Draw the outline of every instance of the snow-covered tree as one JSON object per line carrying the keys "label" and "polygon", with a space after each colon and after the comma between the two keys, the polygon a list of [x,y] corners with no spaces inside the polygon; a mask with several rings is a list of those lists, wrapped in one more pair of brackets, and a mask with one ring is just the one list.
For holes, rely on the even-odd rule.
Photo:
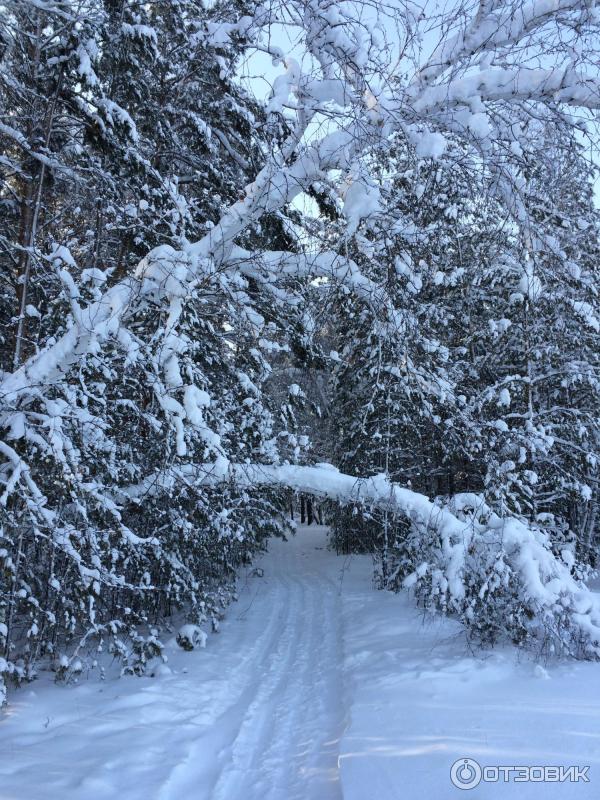
{"label": "snow-covered tree", "polygon": [[[548,149],[547,156],[531,162],[533,173],[523,197],[528,209],[527,225],[521,228],[498,198],[483,197],[463,151],[456,150],[427,173],[405,169],[391,191],[404,202],[418,193],[419,208],[411,214],[413,241],[399,248],[382,234],[374,237],[381,251],[371,245],[372,261],[361,266],[370,277],[387,266],[387,293],[410,290],[394,302],[414,324],[399,332],[373,323],[377,310],[339,305],[346,351],[337,372],[332,407],[338,425],[335,438],[337,463],[346,472],[368,475],[384,474],[396,481],[451,500],[456,493],[470,492],[469,506],[476,508],[473,492],[497,514],[515,516],[550,533],[555,553],[574,565],[576,552],[582,562],[595,564],[596,554],[588,539],[594,514],[593,479],[596,451],[597,304],[593,274],[598,240],[587,164],[570,136],[567,147]],[[332,529],[335,546],[375,552],[384,584],[398,587],[436,551],[440,541],[424,539],[386,509],[353,508],[337,514]],[[464,618],[474,634],[490,641],[509,632],[518,641],[523,634],[523,617],[511,628],[503,611],[490,602]],[[546,230],[534,223],[539,201],[535,186],[551,188],[550,167],[563,194],[549,202],[556,214],[563,203],[570,211]],[[465,599],[480,593],[496,561],[507,556],[501,544],[490,561],[475,562]],[[446,599],[429,585],[420,596],[430,605]],[[406,210],[397,207],[394,217],[400,230]],[[589,325],[582,333],[581,309]],[[574,383],[581,391],[564,395]],[[548,301],[542,299],[542,275]],[[416,274],[406,263],[420,265]]]}
{"label": "snow-covered tree", "polygon": [[527,224],[514,236],[511,250],[478,285],[486,291],[486,302],[473,309],[472,318],[477,321],[475,369],[479,382],[471,394],[473,415],[485,422],[486,492],[490,502],[502,513],[516,513],[532,521],[544,521],[547,527],[555,526],[557,541],[570,540],[584,562],[594,564],[593,536],[598,450],[598,316],[600,312],[597,288],[598,225],[592,199],[592,172],[574,136],[558,127],[531,122],[545,146],[540,157],[527,159],[528,183],[522,197],[528,212]]}
{"label": "snow-covered tree", "polygon": [[[280,434],[291,435],[262,392],[271,370],[264,354],[286,339],[295,315],[282,319],[271,312],[278,299],[258,292],[251,280],[228,280],[216,274],[163,302],[149,293],[106,347],[89,346],[72,372],[61,376],[47,393],[35,392],[24,410],[7,406],[2,524],[3,591],[0,600],[3,670],[18,679],[31,674],[40,655],[55,656],[62,676],[81,647],[108,645],[136,667],[161,648],[150,626],[175,609],[184,607],[196,622],[219,613],[237,566],[260,548],[267,536],[284,531],[280,499],[267,492],[235,489],[197,492],[183,481],[166,504],[164,496],[126,505],[118,488],[181,459],[274,460]],[[213,225],[225,202],[233,202],[262,146],[253,128],[263,112],[231,82],[235,53],[230,44],[211,48],[200,34],[205,23],[198,3],[156,5],[149,9],[125,2],[117,6],[94,4],[84,24],[84,45],[71,43],[67,33],[83,19],[65,8],[38,11],[37,33],[43,40],[56,38],[74,63],[63,72],[56,106],[70,121],[68,147],[63,145],[60,128],[51,128],[47,145],[56,145],[69,180],[46,182],[35,196],[37,221],[31,232],[29,313],[12,318],[21,333],[6,336],[6,371],[34,346],[21,321],[33,317],[41,340],[79,324],[86,305],[101,303],[103,290],[119,279],[128,281],[141,253],[163,241],[180,245]],[[273,219],[268,234],[275,245],[292,246],[281,221]],[[22,473],[17,464],[27,464],[25,496],[13,491]],[[17,57],[13,48],[4,53],[7,79]],[[248,244],[264,236],[258,225],[247,234]],[[7,31],[21,34],[17,17],[9,17]],[[29,219],[31,188],[19,207]],[[24,142],[11,145],[17,159]],[[19,186],[19,172],[7,184]],[[56,61],[55,47],[44,56]],[[7,254],[15,247],[5,236]]]}
{"label": "snow-covered tree", "polygon": [[[379,167],[397,143],[450,169],[453,151],[462,153],[479,197],[492,197],[507,215],[506,278],[507,285],[517,265],[531,290],[523,295],[519,366],[533,361],[531,310],[537,284],[528,264],[552,271],[557,253],[541,256],[532,229],[543,228],[544,250],[553,249],[546,230],[571,213],[557,185],[549,215],[535,203],[536,147],[531,128],[541,119],[550,131],[568,122],[569,108],[591,115],[600,103],[594,60],[596,10],[579,0],[466,3],[427,17],[409,4],[394,10],[392,29],[386,5],[332,4],[327,0],[262,4],[180,2],[145,5],[131,2],[33,3],[20,0],[2,11],[2,136],[8,144],[1,200],[11,217],[2,223],[4,278],[1,302],[13,321],[4,327],[0,386],[3,592],[0,598],[6,670],[26,675],[42,651],[58,653],[65,644],[122,635],[156,616],[147,597],[163,592],[158,614],[173,601],[196,606],[208,584],[198,577],[199,562],[229,570],[232,539],[249,536],[250,551],[261,538],[260,530],[273,531],[279,496],[259,494],[294,482],[277,464],[300,455],[287,421],[264,390],[269,372],[268,353],[304,338],[306,284],[319,277],[345,289],[358,309],[378,309],[360,328],[374,354],[381,331],[395,328],[401,338],[424,312],[432,329],[450,317],[420,302],[411,312],[406,285],[398,292],[356,243],[381,240],[395,203]],[[544,532],[510,519],[515,553],[536,545],[545,567],[535,602],[565,630],[570,623],[586,654],[597,653],[592,605],[585,609],[586,591],[568,580],[547,586],[564,571]],[[449,609],[466,613],[453,589],[478,582],[466,573],[455,583],[457,559],[467,571],[462,504],[442,515],[449,527],[434,526],[435,536],[449,537],[436,570],[451,570]],[[271,56],[278,72],[264,108],[237,86],[236,65],[256,52]],[[320,239],[303,230],[290,206],[303,192],[336,211],[342,235]],[[531,612],[531,592],[517,558],[511,580],[499,581],[491,613],[520,604]],[[575,278],[561,301],[582,318],[593,319],[592,290]],[[414,345],[429,354],[410,379],[446,373],[445,356],[433,337]],[[495,550],[485,537],[500,528],[492,506],[476,523],[483,564]],[[579,469],[561,485],[588,502],[592,476]],[[410,517],[411,502],[430,509],[417,493],[391,491],[393,511]],[[409,281],[425,269],[406,247],[393,264]],[[494,492],[494,471],[487,492],[536,525],[544,522],[514,503],[517,493]],[[273,42],[281,24],[296,36],[293,56]],[[581,242],[556,237],[567,259],[577,265]],[[424,441],[435,440],[436,412],[433,408]],[[201,514],[198,553],[192,541],[195,513]],[[555,399],[565,405],[576,384],[568,382]],[[421,517],[410,529],[422,538],[428,533]],[[593,381],[587,367],[578,372],[590,392]],[[404,350],[394,341],[384,364]],[[425,589],[432,570],[415,573]],[[149,650],[159,647],[150,631]]]}

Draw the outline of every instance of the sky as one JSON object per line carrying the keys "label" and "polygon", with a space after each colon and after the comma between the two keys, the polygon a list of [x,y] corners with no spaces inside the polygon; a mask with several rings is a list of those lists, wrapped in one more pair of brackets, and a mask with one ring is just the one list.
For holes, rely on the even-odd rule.
{"label": "sky", "polygon": [[[399,59],[399,49],[403,34],[399,28],[399,21],[406,18],[405,8],[409,7],[413,15],[423,14],[423,18],[418,26],[423,28],[416,47],[412,46],[412,55],[422,65],[435,48],[440,38],[440,15],[451,19],[461,5],[470,19],[469,10],[477,5],[473,1],[459,2],[455,0],[437,0],[416,4],[406,0],[386,0],[381,6],[380,22],[385,31],[385,36],[389,46],[389,62],[395,66],[397,72],[412,74],[414,69],[410,63],[410,58]],[[285,72],[284,64],[274,64],[269,54],[253,50],[240,65],[240,78],[244,86],[260,101],[266,102],[271,97],[274,80]],[[300,31],[297,27],[274,24],[270,30],[270,38],[286,55],[295,59],[305,72],[310,72],[314,65],[301,40]],[[600,134],[597,123],[591,123],[591,139],[577,132],[577,137],[594,163],[600,166],[600,154],[595,139],[600,140]],[[372,23],[376,18],[371,3],[351,2]],[[527,56],[533,65],[550,66],[549,58],[543,54],[528,52]],[[584,44],[589,53],[600,53],[600,38],[588,41]],[[309,130],[309,135],[314,137],[323,135],[323,120],[319,119]],[[600,178],[595,183],[595,206],[600,209]],[[514,0],[515,4],[520,4],[520,0]],[[600,65],[597,55],[595,61]],[[306,197],[299,202],[305,203]]]}

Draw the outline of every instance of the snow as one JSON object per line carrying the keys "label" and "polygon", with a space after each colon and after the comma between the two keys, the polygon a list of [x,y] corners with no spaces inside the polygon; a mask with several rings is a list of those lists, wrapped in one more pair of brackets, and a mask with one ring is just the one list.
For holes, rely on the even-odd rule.
{"label": "snow", "polygon": [[133,142],[137,142],[139,138],[136,125],[130,115],[123,107],[107,98],[102,98],[98,101],[98,107],[103,110],[110,124],[115,125],[117,121],[128,130],[129,135]]}
{"label": "snow", "polygon": [[186,415],[191,424],[195,427],[204,441],[213,448],[218,449],[221,443],[220,436],[213,431],[207,426],[204,418],[203,409],[211,406],[211,399],[207,392],[199,389],[194,385],[189,385],[185,388],[184,395],[184,406]]}
{"label": "snow", "polygon": [[155,677],[118,677],[80,674],[74,687],[54,686],[50,674],[12,694],[7,712],[0,719],[0,782],[3,800],[44,800],[49,796],[68,800],[151,800],[181,800],[352,800],[412,798],[451,798],[459,794],[450,783],[450,767],[457,758],[472,757],[484,765],[590,765],[590,784],[483,783],[471,797],[563,800],[597,798],[594,777],[600,766],[600,675],[596,663],[538,663],[509,647],[474,656],[456,622],[425,620],[407,596],[374,591],[370,556],[339,557],[326,549],[326,528],[301,528],[289,542],[271,541],[269,552],[240,579],[240,601],[230,607],[218,634],[209,635],[204,648],[186,652],[172,639],[167,645],[168,663],[158,660],[149,670]]}
{"label": "snow", "polygon": [[[392,141],[391,134],[398,131],[415,145],[418,157],[439,158],[447,146],[446,135],[464,137],[460,124],[469,132],[468,141],[479,140],[469,152],[488,157],[490,173],[503,172],[503,159],[497,160],[506,142],[517,155],[531,132],[525,124],[510,122],[532,112],[539,100],[551,104],[552,111],[561,103],[598,108],[598,81],[594,74],[577,73],[568,61],[560,70],[542,58],[543,69],[528,69],[535,61],[518,55],[528,50],[527,36],[539,28],[541,40],[546,22],[575,31],[580,21],[586,22],[587,10],[578,18],[581,3],[574,0],[533,0],[522,5],[518,14],[483,4],[471,22],[459,14],[454,32],[442,27],[440,43],[407,88],[404,75],[388,81],[376,51],[386,50],[385,36],[376,43],[375,31],[343,5],[316,0],[302,4],[302,21],[298,18],[308,53],[314,58],[314,75],[319,67],[323,79],[308,79],[301,70],[308,60],[286,60],[287,74],[276,79],[269,110],[297,119],[288,138],[269,154],[264,153],[264,166],[244,192],[243,185],[252,178],[246,173],[234,194],[238,199],[196,244],[190,244],[182,238],[187,206],[175,182],[167,184],[175,206],[165,219],[172,219],[173,242],[179,241],[180,252],[165,244],[153,251],[134,271],[102,293],[99,288],[106,280],[106,274],[97,268],[82,271],[76,283],[77,264],[66,246],[57,247],[50,258],[64,286],[63,296],[70,301],[71,309],[52,338],[41,341],[27,362],[12,374],[7,373],[0,384],[0,395],[13,406],[6,417],[7,440],[19,442],[18,451],[0,440],[0,452],[7,463],[2,467],[4,489],[0,504],[13,509],[12,494],[22,489],[22,496],[53,536],[58,549],[64,551],[83,577],[83,587],[90,585],[94,596],[102,568],[100,556],[93,554],[89,560],[94,570],[81,564],[84,557],[70,539],[70,530],[59,526],[61,503],[53,511],[32,477],[40,471],[29,467],[21,454],[26,446],[45,443],[69,481],[68,464],[76,448],[63,434],[70,412],[82,432],[82,444],[100,449],[107,440],[100,417],[94,418],[89,410],[78,410],[65,383],[59,392],[50,392],[50,397],[65,395],[67,400],[47,399],[43,392],[53,381],[62,381],[69,370],[88,355],[100,355],[106,339],[113,336],[126,352],[126,368],[145,355],[145,343],[125,326],[150,303],[169,314],[159,313],[158,345],[151,385],[168,424],[176,431],[177,455],[182,458],[197,437],[207,445],[203,458],[214,458],[207,471],[169,457],[170,449],[165,450],[164,469],[158,468],[156,486],[176,486],[176,477],[184,476],[201,486],[227,478],[244,486],[243,473],[249,476],[247,487],[263,483],[326,495],[336,500],[373,500],[379,507],[397,510],[410,521],[410,531],[418,533],[423,553],[405,584],[421,589],[431,583],[432,594],[464,617],[475,614],[469,581],[480,568],[500,574],[505,586],[518,587],[533,627],[548,618],[567,617],[589,655],[600,655],[600,602],[574,579],[568,555],[561,560],[551,549],[549,536],[517,522],[490,516],[489,521],[469,518],[464,508],[435,505],[425,497],[390,484],[382,475],[365,480],[338,472],[322,463],[311,471],[303,468],[230,464],[218,434],[208,427],[220,413],[218,384],[213,407],[207,393],[187,381],[194,380],[179,356],[189,355],[192,343],[178,331],[186,300],[196,298],[195,291],[208,276],[231,297],[256,338],[263,327],[275,331],[275,323],[266,323],[243,288],[248,286],[244,276],[258,276],[258,285],[282,305],[289,298],[290,306],[301,303],[301,293],[287,294],[288,278],[321,276],[338,280],[371,308],[381,308],[386,327],[396,327],[398,336],[403,335],[407,317],[394,304],[385,287],[368,277],[378,251],[365,234],[377,232],[377,225],[387,224],[377,183],[367,171],[375,145]],[[370,602],[361,593],[362,605],[347,616],[347,590],[340,590],[334,617],[320,621],[310,610],[312,602],[318,609],[326,609],[331,575],[321,565],[329,563],[329,554],[317,553],[319,561],[309,579],[299,568],[306,553],[296,548],[284,552],[295,554],[294,570],[279,568],[279,544],[273,546],[271,559],[276,577],[268,608],[259,599],[249,616],[252,635],[243,648],[235,637],[236,626],[230,627],[237,650],[246,656],[243,670],[227,660],[232,639],[223,644],[217,679],[225,680],[226,691],[212,684],[212,693],[201,695],[205,685],[210,688],[213,677],[203,672],[210,657],[197,662],[197,688],[182,678],[180,690],[192,707],[210,707],[222,700],[221,710],[204,734],[199,733],[200,724],[185,716],[187,705],[177,705],[179,689],[169,696],[159,739],[146,739],[143,724],[156,722],[152,716],[133,727],[117,707],[107,721],[106,732],[98,728],[97,719],[106,715],[105,703],[97,703],[77,730],[78,720],[72,717],[81,741],[81,759],[76,758],[80,742],[73,736],[66,749],[74,751],[75,771],[68,777],[77,783],[51,786],[57,795],[95,796],[98,785],[115,789],[114,781],[129,774],[130,784],[124,788],[126,796],[137,790],[138,770],[122,759],[129,753],[113,752],[113,718],[121,720],[128,737],[121,740],[121,746],[140,739],[139,765],[150,755],[158,764],[166,741],[182,742],[182,751],[174,755],[164,783],[158,778],[160,796],[187,796],[194,791],[197,776],[189,771],[216,739],[223,745],[215,750],[211,770],[218,769],[213,782],[200,776],[199,783],[217,797],[255,796],[324,797],[354,790],[373,795],[373,787],[365,781],[344,778],[345,760],[356,764],[356,752],[379,779],[381,772],[373,767],[375,729],[367,723],[360,733],[360,702],[351,691],[361,661],[348,665],[345,658],[357,655],[352,637],[360,628],[362,611]],[[335,251],[291,253],[251,252],[241,258],[237,243],[248,226],[259,225],[267,213],[279,212],[302,193],[306,193],[317,178],[325,187],[331,179],[340,191],[347,223],[345,237],[354,236],[362,225],[364,232],[349,249],[359,253],[364,272],[355,262]],[[99,52],[92,38],[75,51],[74,68],[87,85],[83,100],[89,107],[90,118],[106,133],[107,125],[129,130],[129,146],[139,140],[134,120],[127,110],[108,96],[91,90],[97,80],[93,68]],[[267,39],[280,18],[267,19],[271,9],[259,5],[253,18],[245,16],[235,24],[206,24],[206,35],[212,37],[212,47],[232,43],[239,33],[251,44],[264,24]],[[103,488],[92,474],[89,481],[77,485],[117,522],[116,536],[131,544],[147,542],[158,548],[157,540],[143,540],[122,525],[118,503],[102,493]],[[513,301],[535,303],[545,291],[551,300],[552,281],[543,286],[531,265],[525,264],[517,292],[511,296]],[[324,744],[319,751],[309,749],[322,733],[330,743],[338,739],[341,719],[351,728],[358,726],[358,748],[345,752],[343,736],[335,766]],[[165,685],[183,675],[182,655],[172,647],[170,652],[172,668],[158,662],[152,671]],[[250,395],[243,400],[244,416],[254,422],[253,408],[260,407],[261,389],[240,372],[240,384]],[[592,331],[599,332],[600,323],[593,307],[583,299],[571,301],[573,313]],[[159,31],[144,25],[122,25],[122,36],[144,40],[144,49],[158,42]],[[62,764],[60,748],[46,758],[45,746],[51,738],[40,745],[39,772],[57,781],[56,764]],[[201,648],[207,643],[206,632],[189,625],[179,630],[179,640]],[[409,640],[414,619],[396,598],[391,619],[407,622],[397,630]],[[393,231],[408,241],[418,241],[419,229],[404,217],[393,224]],[[533,239],[533,251],[553,253],[563,259],[559,238]],[[26,758],[35,741],[20,732],[9,740],[18,757]],[[334,124],[322,128],[330,132],[321,139],[316,127],[308,129],[312,113],[330,114]],[[132,221],[149,206],[133,192],[123,212]],[[409,279],[409,292],[422,289],[421,276],[399,260],[397,270]],[[230,144],[226,134],[215,129],[214,136],[244,171],[247,164]],[[396,669],[384,673],[395,693],[384,701],[390,705],[400,692],[396,678],[402,671],[405,661],[400,659]],[[447,360],[447,350],[435,339],[422,338],[424,352],[439,353],[439,361]],[[255,457],[277,462],[275,432]],[[0,130],[28,152],[31,148],[21,133],[5,125]],[[273,626],[275,639],[265,641],[265,660],[254,647],[263,637],[262,626]],[[461,269],[446,274],[438,270],[435,284],[457,285]],[[535,666],[533,676],[556,683],[553,667]],[[507,451],[499,473],[514,473],[516,453]],[[494,603],[494,594],[486,580],[475,603]],[[510,391],[504,388],[496,399],[497,407],[511,407]],[[208,141],[212,129],[198,117],[195,123],[200,135]],[[574,486],[584,500],[591,500],[591,488],[578,482]],[[224,716],[230,726],[233,719],[233,739],[221,738]],[[339,647],[327,657],[325,643],[332,633]],[[285,433],[291,444],[308,445],[308,438]],[[459,220],[457,204],[446,206],[446,218]],[[391,776],[396,785],[409,786],[400,769]],[[507,193],[509,180],[500,173],[493,181]],[[287,617],[279,629],[270,605]],[[416,26],[422,12],[411,5],[409,15]],[[499,432],[509,432],[505,420],[491,421]],[[537,477],[534,472],[523,470],[523,478],[532,486]],[[374,649],[375,660],[385,665],[387,652]],[[98,358],[98,370],[108,382],[109,370]],[[75,659],[70,668],[71,674],[82,671],[83,663]],[[29,153],[46,165],[54,163],[46,155]],[[224,56],[215,57],[224,74],[228,68]],[[223,435],[233,442],[236,430],[223,428]],[[316,700],[316,729],[308,727]],[[395,629],[389,619],[385,629],[389,642]],[[155,793],[155,782],[145,782],[146,795]],[[147,487],[147,478],[136,474],[130,478]],[[139,458],[140,469],[153,470],[155,465],[144,465],[143,452]],[[301,736],[303,750],[295,751],[295,734]],[[240,694],[230,687],[239,672]],[[89,759],[107,755],[96,769]],[[321,784],[317,781],[322,762],[327,764]],[[30,304],[23,310],[32,317],[39,313]],[[515,175],[515,188],[523,187],[524,177]],[[101,771],[111,764],[117,779]],[[291,395],[301,396],[300,386],[292,384]],[[519,433],[516,406],[513,413],[516,437]],[[72,153],[83,154],[83,145],[75,143]],[[81,246],[73,239],[73,253],[81,253]],[[14,707],[14,719],[21,719],[18,702]],[[533,444],[543,436],[531,429]],[[369,666],[368,675],[376,686],[377,677]],[[140,684],[130,689],[132,696],[141,693]],[[302,589],[302,600],[295,599],[294,589]],[[145,151],[138,148],[128,154],[133,158]],[[36,622],[31,624],[31,639],[37,634]],[[179,709],[176,726],[170,711]],[[36,762],[23,766],[19,778]],[[550,448],[552,438],[548,433],[543,439]],[[507,109],[506,114],[498,112],[500,102]],[[48,688],[48,697],[62,690]],[[302,669],[291,674],[298,660]],[[374,640],[368,631],[363,643]],[[31,792],[25,786],[22,795],[31,797]],[[240,456],[243,463],[255,454]],[[89,290],[79,291],[82,284],[89,284]],[[332,360],[340,360],[337,352],[332,351]],[[89,366],[96,367],[96,359],[89,359]],[[281,589],[290,583],[288,596]],[[204,735],[211,743],[197,742]],[[320,246],[316,236],[310,247]],[[583,452],[590,463],[595,456]],[[521,464],[527,455],[521,447]],[[126,496],[128,489],[114,488]],[[25,598],[27,591],[24,587],[18,591]],[[505,134],[501,117],[507,118]],[[483,140],[490,140],[487,154]],[[440,417],[435,414],[432,419],[439,425]],[[56,741],[65,733],[62,725]],[[384,684],[378,693],[385,698]],[[96,423],[98,433],[89,433]],[[14,765],[9,758],[9,776]],[[495,563],[485,557],[491,552]],[[92,782],[99,773],[100,784]],[[76,690],[81,696],[83,682]],[[289,765],[284,774],[281,763]],[[109,355],[113,346],[106,342]],[[507,482],[516,476],[506,474]],[[174,235],[180,221],[182,229]],[[388,724],[393,731],[395,719]],[[511,403],[517,405],[516,393]]]}
{"label": "snow", "polygon": [[90,283],[97,286],[104,284],[108,277],[107,273],[97,268],[88,268],[81,271],[81,283],[83,284]]}
{"label": "snow", "polygon": [[509,390],[507,388],[503,388],[499,393],[497,403],[498,406],[502,406],[509,407],[511,403],[511,398]]}
{"label": "snow", "polygon": [[289,103],[289,95],[297,86],[301,76],[301,71],[297,62],[289,57],[286,61],[286,73],[275,78],[273,85],[272,96],[267,105],[266,109],[267,113],[283,113],[284,107]]}
{"label": "snow", "polygon": [[415,798],[452,798],[464,795],[450,783],[450,766],[461,757],[473,758],[483,766],[512,765],[590,765],[590,783],[485,783],[463,796],[492,799],[505,798],[562,800],[597,797],[594,777],[600,767],[600,672],[592,664],[537,664],[506,647],[475,657],[465,644],[454,622],[424,620],[402,597],[368,591],[368,575],[353,563],[345,578],[345,617],[348,623],[344,638],[347,699],[351,720],[340,743],[340,771],[344,800]]}
{"label": "snow", "polygon": [[98,84],[98,79],[92,67],[92,62],[97,58],[98,52],[98,48],[96,42],[91,38],[87,42],[80,44],[76,51],[79,58],[79,65],[77,69],[80,76],[85,79],[90,86],[94,86]]}
{"label": "snow", "polygon": [[445,138],[442,134],[435,132],[424,131],[419,133],[416,139],[416,153],[421,158],[430,158],[437,159],[443,154],[447,146],[447,142]]}
{"label": "snow", "polygon": [[329,79],[329,80],[308,80],[302,90],[317,103],[323,103],[332,102],[336,104],[340,107],[344,107],[348,102],[350,96],[348,86],[345,81]]}
{"label": "snow", "polygon": [[572,305],[575,311],[585,324],[598,333],[600,332],[600,322],[597,317],[592,306],[588,303],[584,301],[573,301]]}
{"label": "snow", "polygon": [[541,100],[551,97],[555,102],[583,106],[594,109],[599,107],[597,79],[572,70],[567,74],[562,70],[553,68],[547,69],[532,69],[522,66],[509,69],[493,67],[421,90],[410,87],[415,97],[414,110],[420,115],[467,104],[474,98],[487,102],[502,100],[512,101],[530,99]]}
{"label": "snow", "polygon": [[207,639],[208,637],[206,632],[202,630],[199,626],[191,624],[184,624],[179,630],[176,639],[177,643],[185,650],[192,650],[198,647],[203,648],[206,646]]}
{"label": "snow", "polygon": [[524,273],[520,279],[519,284],[519,289],[522,294],[528,297],[530,301],[534,302],[538,300],[542,291],[542,284],[538,277],[534,272],[531,264],[527,262],[524,267]]}
{"label": "snow", "polygon": [[[549,635],[553,652],[584,653],[592,659],[600,656],[600,596],[575,577],[564,563],[554,554],[549,536],[543,529],[528,527],[515,517],[499,517],[477,493],[456,494],[447,502],[433,502],[426,496],[390,481],[385,474],[359,477],[313,466],[230,463],[223,457],[219,464],[173,466],[148,475],[140,483],[121,489],[131,499],[170,488],[182,477],[198,486],[219,483],[225,480],[234,481],[238,487],[277,486],[343,503],[362,503],[393,511],[411,522],[407,534],[429,559],[424,574],[417,573],[418,581],[406,575],[404,586],[419,584],[430,606],[470,618],[483,600],[488,611],[498,616],[505,601],[513,603],[515,585],[519,599],[528,610],[526,627],[531,647],[535,641],[543,648]],[[499,592],[472,593],[473,586],[481,579],[486,586],[493,575],[503,573]],[[507,459],[500,467],[500,474],[514,472],[515,462]]]}
{"label": "snow", "polygon": [[68,247],[61,245],[53,245],[50,255],[50,257],[56,267],[60,267],[62,263],[70,267],[74,268],[76,267],[76,263]]}
{"label": "snow", "polygon": [[146,39],[150,40],[153,44],[156,44],[158,39],[157,34],[155,29],[147,25],[139,24],[132,25],[127,23],[122,23],[121,28],[124,35],[133,38]]}
{"label": "snow", "polygon": [[471,114],[467,121],[467,127],[476,138],[485,139],[490,135],[491,130],[489,121],[486,113],[479,113]]}
{"label": "snow", "polygon": [[349,180],[343,195],[344,199],[343,212],[348,222],[346,235],[350,236],[355,233],[361,220],[370,217],[380,209],[380,200],[379,191],[372,180],[365,175],[352,175]]}

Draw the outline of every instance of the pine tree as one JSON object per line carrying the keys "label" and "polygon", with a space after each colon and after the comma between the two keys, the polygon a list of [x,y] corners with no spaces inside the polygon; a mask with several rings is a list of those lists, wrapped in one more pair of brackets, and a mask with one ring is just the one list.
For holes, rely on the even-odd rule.
{"label": "pine tree", "polygon": [[[174,262],[166,292],[137,309],[106,350],[90,351],[73,372],[27,407],[8,409],[8,464],[24,457],[31,466],[23,502],[14,495],[2,511],[2,567],[7,589],[0,599],[4,672],[17,680],[31,676],[40,657],[55,659],[60,677],[66,677],[85,651],[108,647],[124,659],[126,669],[136,671],[161,650],[154,626],[177,609],[184,609],[195,623],[218,618],[231,591],[236,568],[262,547],[269,534],[283,535],[281,496],[264,490],[212,489],[186,477],[188,466],[213,460],[277,461],[281,436],[289,427],[263,389],[271,371],[260,345],[265,333],[275,347],[297,323],[278,314],[276,301],[257,290],[258,274],[232,281],[211,271],[193,290],[182,292]],[[79,318],[107,287],[131,273],[141,254],[154,246],[179,246],[208,229],[251,177],[251,166],[260,151],[257,122],[263,112],[233,84],[236,53],[233,45],[212,45],[204,32],[204,10],[199,3],[164,3],[147,7],[125,1],[117,4],[92,4],[76,39],[59,40],[65,54],[57,100],[70,137],[54,126],[49,143],[56,146],[70,180],[45,183],[39,207],[46,224],[34,247],[48,276],[39,304],[43,317],[42,338]],[[246,245],[268,240],[272,247],[291,247],[285,225],[276,217],[248,231]],[[157,493],[128,490],[174,467],[180,478]],[[41,11],[38,29],[51,30],[51,21]],[[6,57],[14,71],[16,55],[11,51]],[[15,342],[6,337],[8,360]],[[57,49],[45,53],[53,66]]]}
{"label": "pine tree", "polygon": [[[479,391],[473,393],[474,414],[486,422],[484,451],[487,455],[486,494],[490,503],[502,513],[514,513],[555,533],[557,548],[568,542],[583,562],[595,564],[593,537],[598,437],[598,330],[599,310],[596,287],[598,228],[592,197],[592,171],[573,135],[554,125],[536,128],[546,144],[543,156],[529,157],[527,187],[522,198],[529,217],[493,276],[488,276],[488,302],[479,309]],[[493,315],[480,313],[488,307]]]}
{"label": "pine tree", "polygon": [[[455,145],[443,163],[435,164],[417,157],[414,150],[399,142],[392,157],[381,168],[389,200],[373,230],[360,235],[357,244],[369,257],[356,253],[364,273],[384,284],[393,305],[393,316],[377,305],[366,304],[357,311],[352,299],[340,307],[339,329],[346,345],[336,372],[332,404],[338,425],[336,463],[345,471],[357,474],[385,474],[392,480],[431,495],[450,494],[482,485],[481,480],[469,466],[463,430],[467,427],[465,397],[457,389],[456,350],[463,346],[461,298],[466,280],[465,264],[475,262],[486,246],[486,222],[471,191],[472,177],[461,146]],[[383,583],[389,582],[389,552],[401,543],[406,527],[385,517],[376,521],[368,514],[362,525],[353,512],[342,512],[332,529],[337,546],[383,550]]]}

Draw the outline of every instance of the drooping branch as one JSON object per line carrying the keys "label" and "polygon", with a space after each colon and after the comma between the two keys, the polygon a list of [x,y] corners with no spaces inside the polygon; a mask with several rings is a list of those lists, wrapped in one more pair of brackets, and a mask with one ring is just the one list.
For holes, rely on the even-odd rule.
{"label": "drooping branch", "polygon": [[[533,101],[595,109],[600,108],[600,81],[567,67],[535,70],[517,65],[508,69],[490,68],[455,78],[450,67],[464,64],[482,48],[517,49],[524,35],[542,28],[552,18],[560,27],[565,12],[579,13],[582,24],[591,21],[586,4],[572,0],[535,0],[515,12],[503,6],[477,16],[465,34],[449,34],[424,65],[419,79],[406,86],[378,92],[365,85],[359,74],[376,65],[380,86],[393,86],[375,53],[371,64],[369,53],[361,44],[365,30],[358,18],[354,34],[348,13],[334,13],[330,4],[323,5],[315,0],[305,9],[294,9],[297,21],[305,20],[307,47],[321,67],[320,80],[310,79],[288,68],[284,92],[296,92],[297,123],[278,153],[273,153],[252,184],[246,187],[245,196],[227,210],[218,223],[200,241],[177,250],[165,245],[155,249],[139,264],[135,274],[109,289],[102,298],[90,305],[64,334],[0,381],[0,398],[12,405],[21,397],[56,381],[102,340],[118,334],[122,321],[150,295],[182,293],[207,270],[214,271],[230,258],[237,237],[265,215],[282,209],[323,174],[338,169],[345,175],[360,157],[398,130],[416,141],[429,122],[457,131],[451,110],[475,102],[481,107],[501,101],[515,104]],[[305,134],[308,124],[322,103],[352,104],[338,113],[338,129],[307,145]],[[272,18],[260,5],[256,20],[246,17],[226,28],[229,33],[268,31]],[[354,273],[353,287],[364,293],[365,283]],[[426,85],[447,71],[451,75],[434,86]],[[493,139],[494,132],[483,125],[485,138]],[[466,128],[470,137],[481,121]]]}
{"label": "drooping branch", "polygon": [[[510,604],[515,581],[518,585],[516,596],[531,617],[531,637],[543,639],[552,631],[562,643],[571,641],[571,653],[600,658],[600,598],[572,575],[570,563],[554,553],[547,535],[542,530],[530,528],[516,518],[502,518],[492,512],[479,495],[460,495],[453,499],[453,505],[472,510],[462,519],[446,505],[433,502],[426,496],[391,482],[387,476],[357,477],[342,473],[329,465],[304,466],[288,465],[232,464],[222,459],[210,464],[177,466],[155,473],[139,484],[118,491],[121,502],[142,502],[145,496],[159,493],[168,496],[184,487],[193,490],[228,482],[247,489],[270,487],[285,488],[345,504],[358,504],[387,511],[407,520],[421,543],[422,563],[403,580],[404,586],[427,592],[433,597],[432,605],[462,616],[469,614],[473,603]],[[498,582],[494,577],[502,561],[511,580],[491,591],[485,587]]]}

